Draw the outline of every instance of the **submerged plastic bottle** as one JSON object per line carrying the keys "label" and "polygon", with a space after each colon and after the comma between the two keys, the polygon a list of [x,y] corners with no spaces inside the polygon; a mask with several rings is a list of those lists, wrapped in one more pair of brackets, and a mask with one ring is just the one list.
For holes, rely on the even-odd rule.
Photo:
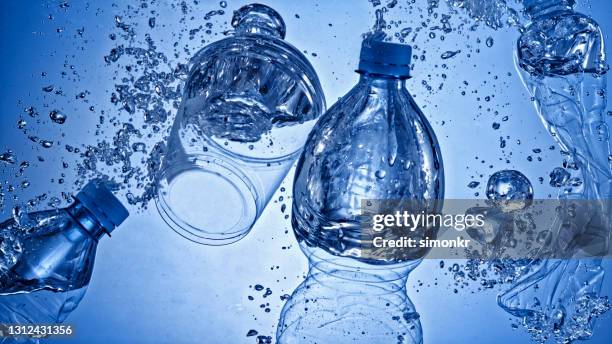
{"label": "submerged plastic bottle", "polygon": [[237,10],[232,20],[234,35],[209,45],[197,53],[192,62],[192,67],[179,111],[169,138],[167,152],[159,175],[157,205],[161,215],[170,227],[185,238],[202,244],[221,245],[237,241],[247,234],[298,156],[312,127],[325,108],[325,100],[319,80],[312,66],[298,50],[283,40],[285,36],[285,25],[279,14],[269,7],[252,3]]}
{"label": "submerged plastic bottle", "polygon": [[47,324],[61,322],[79,303],[91,278],[98,241],[106,234],[109,234],[129,216],[128,212],[114,195],[100,181],[96,180],[89,183],[77,195],[73,204],[67,208],[37,212],[28,214],[16,211],[14,218],[0,224],[0,324]]}
{"label": "submerged plastic bottle", "polygon": [[[592,18],[574,11],[575,0],[524,0],[525,12],[531,20],[522,33],[516,45],[516,64],[524,84],[531,94],[541,120],[564,152],[569,153],[570,158],[566,165],[575,176],[560,193],[558,198],[565,204],[571,204],[571,200],[586,200],[581,203],[593,208],[578,211],[576,217],[570,211],[560,222],[574,225],[560,225],[558,237],[573,245],[557,244],[558,250],[572,250],[559,255],[571,257],[577,250],[606,253],[611,234],[610,219],[604,214],[610,214],[608,199],[612,198],[612,174],[608,127],[604,114],[606,107],[606,66],[603,35],[598,25]],[[603,306],[608,302],[599,296],[604,273],[600,257],[576,259],[545,259],[498,297],[498,304],[509,313],[523,318],[523,323],[538,341],[543,342],[554,336],[558,342],[569,342],[589,338],[593,333],[594,319],[607,309]],[[570,180],[569,176],[560,178]]]}
{"label": "submerged plastic bottle", "polygon": [[[422,343],[422,333],[418,314],[406,294],[406,280],[409,273],[426,253],[424,249],[384,249],[373,247],[373,228],[363,226],[363,206],[371,200],[375,203],[413,201],[428,213],[440,212],[443,203],[444,183],[442,159],[435,134],[405,87],[405,80],[410,76],[411,46],[373,40],[373,36],[363,41],[358,72],[361,76],[358,84],[323,115],[311,133],[297,167],[295,178],[292,226],[301,248],[309,259],[310,269],[307,278],[295,291],[284,307],[277,330],[278,343]],[[434,238],[437,228],[429,228],[412,235]]]}
{"label": "submerged plastic bottle", "polygon": [[572,160],[569,166],[579,169],[582,175],[566,193],[587,199],[605,199],[612,198],[612,172],[610,155],[609,132],[605,117],[607,80],[606,75],[608,68],[605,58],[603,35],[599,26],[592,18],[573,10],[574,0],[524,0],[526,14],[532,19],[518,40],[516,52],[516,63],[524,84],[531,94],[541,120],[562,149],[570,154]]}

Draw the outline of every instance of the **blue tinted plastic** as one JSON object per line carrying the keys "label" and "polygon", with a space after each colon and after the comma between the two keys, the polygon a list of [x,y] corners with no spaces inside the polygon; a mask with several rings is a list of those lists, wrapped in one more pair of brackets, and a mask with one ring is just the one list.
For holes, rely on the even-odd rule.
{"label": "blue tinted plastic", "polygon": [[324,97],[316,72],[301,52],[283,40],[285,28],[282,18],[268,6],[252,4],[244,7],[235,12],[232,24],[236,30],[234,35],[206,46],[192,60],[192,67],[180,108],[168,141],[168,150],[160,172],[157,205],[161,215],[170,227],[185,238],[202,244],[221,245],[237,241],[247,234],[299,155],[308,134],[325,107]]}
{"label": "blue tinted plastic", "polygon": [[[427,213],[441,210],[444,193],[444,176],[441,156],[436,137],[428,122],[406,89],[403,76],[380,72],[370,73],[360,67],[361,77],[358,84],[323,115],[310,135],[296,169],[293,196],[292,226],[300,246],[309,259],[310,270],[306,279],[295,291],[283,309],[277,332],[277,343],[318,343],[332,337],[336,343],[422,343],[422,332],[418,314],[406,294],[405,282],[409,273],[426,253],[423,249],[406,250],[401,254],[379,250],[375,256],[366,254],[372,252],[370,228],[362,227],[360,221],[362,201],[369,199],[390,200],[421,200]],[[436,233],[425,233],[433,238]]]}
{"label": "blue tinted plastic", "polygon": [[[69,208],[29,213],[16,213],[14,218],[0,223],[0,316],[0,323],[8,324],[47,323],[61,322],[78,305],[91,278],[98,241],[107,231],[97,215],[103,215],[105,222],[112,218],[117,225],[127,217],[127,211],[108,190],[96,182],[92,182],[85,187]],[[89,210],[95,205],[95,212]],[[81,199],[89,203],[87,207]],[[104,200],[112,203],[99,203]],[[118,210],[117,214],[111,213]]]}

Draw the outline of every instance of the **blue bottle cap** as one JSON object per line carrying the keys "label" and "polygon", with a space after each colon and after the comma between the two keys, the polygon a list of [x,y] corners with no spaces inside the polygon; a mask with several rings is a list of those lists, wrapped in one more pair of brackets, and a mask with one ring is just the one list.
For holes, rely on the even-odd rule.
{"label": "blue bottle cap", "polygon": [[412,49],[410,45],[393,43],[370,39],[365,39],[362,44],[358,71],[364,72],[370,74],[376,74],[385,75],[402,78],[408,78],[410,75],[410,68]]}
{"label": "blue bottle cap", "polygon": [[107,187],[100,180],[96,179],[91,181],[78,193],[76,197],[96,218],[109,234],[118,226],[129,216],[129,212]]}

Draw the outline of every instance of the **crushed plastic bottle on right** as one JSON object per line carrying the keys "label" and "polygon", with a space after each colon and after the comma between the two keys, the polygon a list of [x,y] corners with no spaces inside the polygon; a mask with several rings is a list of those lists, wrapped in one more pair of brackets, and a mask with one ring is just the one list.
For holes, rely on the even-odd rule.
{"label": "crushed plastic bottle on right", "polygon": [[[526,27],[516,45],[516,64],[523,81],[532,96],[540,119],[561,148],[570,155],[565,164],[575,177],[568,183],[562,183],[559,198],[563,200],[580,199],[589,200],[593,203],[612,198],[612,175],[608,125],[604,114],[606,107],[606,65],[603,34],[597,23],[591,18],[574,10],[575,0],[524,0],[525,12],[531,21]],[[594,319],[606,310],[607,299],[599,296],[603,277],[600,258],[585,259],[547,259],[530,273],[522,277],[509,289],[499,295],[498,302],[501,307],[513,315],[523,318],[523,324],[538,342],[543,342],[553,338],[559,343],[566,343],[589,338],[593,333]],[[609,214],[609,209],[596,211],[584,226],[576,226],[580,231],[567,232],[560,236],[576,242],[584,242],[588,245],[608,246],[610,238],[610,219],[596,214]],[[601,207],[606,207],[610,202],[601,201]],[[562,178],[570,180],[569,175]]]}
{"label": "crushed plastic bottle on right", "polygon": [[524,0],[526,13],[532,20],[518,40],[516,54],[518,69],[525,85],[533,97],[536,108],[544,125],[564,151],[568,152],[573,160],[570,166],[580,170],[582,176],[567,193],[572,194],[581,194],[587,199],[605,199],[612,198],[612,173],[610,157],[609,132],[604,113],[606,109],[607,66],[605,58],[603,35],[599,26],[593,19],[573,10],[574,0]]}

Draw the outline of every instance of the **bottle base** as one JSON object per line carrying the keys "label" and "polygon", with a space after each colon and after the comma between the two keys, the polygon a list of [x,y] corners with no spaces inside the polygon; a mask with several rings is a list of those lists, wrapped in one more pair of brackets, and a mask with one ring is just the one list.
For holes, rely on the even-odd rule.
{"label": "bottle base", "polygon": [[159,178],[156,206],[164,221],[178,234],[189,240],[200,244],[216,246],[229,244],[238,241],[248,234],[257,217],[258,211],[256,190],[246,175],[241,172],[239,168],[220,157],[200,155],[196,157],[190,156],[188,160],[165,168]]}

